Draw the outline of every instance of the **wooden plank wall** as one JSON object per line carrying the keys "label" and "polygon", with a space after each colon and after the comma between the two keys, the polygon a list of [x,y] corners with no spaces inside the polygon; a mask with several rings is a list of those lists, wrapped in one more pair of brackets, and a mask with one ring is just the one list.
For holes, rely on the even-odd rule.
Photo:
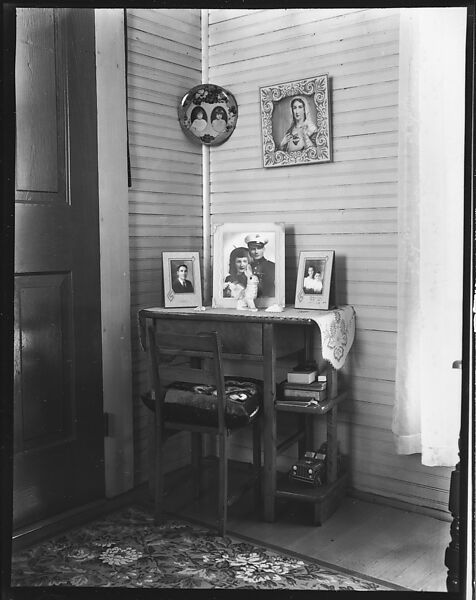
{"label": "wooden plank wall", "polygon": [[[128,120],[132,186],[129,190],[132,355],[133,360],[134,442],[134,461],[135,483],[139,484],[147,478],[147,458],[150,417],[140,400],[140,394],[147,389],[147,369],[146,356],[139,348],[137,325],[137,311],[144,306],[163,306],[162,251],[202,251],[202,200],[201,147],[190,142],[183,134],[177,119],[177,108],[182,97],[191,88],[201,82],[201,36],[200,11],[196,9],[127,9],[128,83]],[[183,451],[171,448],[169,468],[175,468],[183,460]]]}
{"label": "wooden plank wall", "polygon": [[[399,9],[307,9],[209,10],[209,81],[229,89],[236,97],[239,107],[238,125],[231,138],[222,146],[210,148],[211,224],[240,221],[284,221],[286,225],[286,302],[293,302],[299,251],[335,248],[338,302],[353,304],[357,313],[356,342],[343,376],[351,394],[340,419],[340,437],[343,450],[349,453],[352,463],[352,485],[357,490],[447,512],[450,469],[422,467],[419,456],[398,456],[394,453],[391,427],[396,349],[398,107]],[[332,88],[333,158],[332,163],[265,169],[262,165],[259,95],[259,87],[323,74],[329,73]]]}

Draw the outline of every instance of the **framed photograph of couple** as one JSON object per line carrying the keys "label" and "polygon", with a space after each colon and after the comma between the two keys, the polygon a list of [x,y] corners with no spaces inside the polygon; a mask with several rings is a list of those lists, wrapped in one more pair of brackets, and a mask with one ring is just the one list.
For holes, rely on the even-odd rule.
{"label": "framed photograph of couple", "polygon": [[164,307],[169,308],[178,307],[194,307],[202,305],[202,299],[200,269],[199,252],[162,252],[163,268],[164,292]]}
{"label": "framed photograph of couple", "polygon": [[212,305],[216,307],[249,309],[249,306],[243,306],[243,301],[253,296],[254,305],[257,309],[277,305],[285,306],[285,223],[243,223],[228,223],[215,225],[213,232],[213,300]]}
{"label": "framed photograph of couple", "polygon": [[327,310],[334,307],[335,303],[334,274],[334,258],[335,252],[332,250],[324,250],[320,251],[300,251],[295,298],[295,308]]}
{"label": "framed photograph of couple", "polygon": [[324,74],[313,78],[299,80],[260,88],[261,122],[264,167],[274,167],[326,162],[331,162],[331,115],[329,81],[328,75]]}

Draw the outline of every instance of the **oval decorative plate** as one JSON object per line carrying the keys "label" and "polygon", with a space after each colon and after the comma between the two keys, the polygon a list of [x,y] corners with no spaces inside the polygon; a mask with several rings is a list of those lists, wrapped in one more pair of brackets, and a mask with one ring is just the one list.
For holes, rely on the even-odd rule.
{"label": "oval decorative plate", "polygon": [[201,84],[191,89],[183,98],[178,109],[179,122],[184,132],[192,141],[210,146],[216,146],[221,144],[229,138],[235,129],[238,116],[238,108],[235,98],[228,90],[213,84]]}

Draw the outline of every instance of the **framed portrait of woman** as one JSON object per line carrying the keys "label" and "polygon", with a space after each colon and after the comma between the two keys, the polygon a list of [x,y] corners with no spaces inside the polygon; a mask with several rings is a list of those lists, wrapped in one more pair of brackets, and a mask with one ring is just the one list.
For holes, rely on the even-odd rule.
{"label": "framed portrait of woman", "polygon": [[[226,223],[215,225],[213,232],[213,299],[212,303],[213,307],[236,308],[244,305],[243,300],[252,295],[255,307],[259,309],[278,304],[283,307],[285,303],[285,223]],[[242,309],[247,310],[246,306]]]}
{"label": "framed portrait of woman", "polygon": [[194,307],[202,305],[202,299],[200,269],[199,252],[162,252],[164,290],[164,304],[165,308]]}
{"label": "framed portrait of woman", "polygon": [[334,307],[335,301],[334,270],[334,250],[324,250],[320,251],[300,251],[296,286],[295,303],[295,308],[327,310]]}
{"label": "framed portrait of woman", "polygon": [[299,80],[260,88],[261,123],[263,152],[263,167],[289,166],[301,164],[331,162],[331,117],[329,79],[327,73],[313,78]]}

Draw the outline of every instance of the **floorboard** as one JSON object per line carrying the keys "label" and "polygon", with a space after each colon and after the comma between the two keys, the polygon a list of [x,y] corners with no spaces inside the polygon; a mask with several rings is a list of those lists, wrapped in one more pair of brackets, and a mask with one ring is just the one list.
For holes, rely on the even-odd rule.
{"label": "floorboard", "polygon": [[[247,492],[238,503],[229,509],[228,531],[307,556],[355,572],[418,591],[446,592],[446,570],[444,563],[445,550],[449,541],[449,524],[432,517],[388,506],[368,502],[347,496],[333,515],[320,526],[312,525],[310,506],[294,502],[278,502],[276,522],[265,523],[254,508],[252,494]],[[169,495],[166,504],[166,509],[176,514],[213,525],[216,513],[216,501],[213,489],[213,474],[207,481],[207,494],[198,502],[191,501],[187,489],[187,478],[183,476],[183,484],[179,483]],[[240,467],[231,472],[230,487],[238,484],[244,470]]]}
{"label": "floorboard", "polygon": [[[348,496],[344,498],[334,514],[320,526],[312,525],[311,505],[279,500],[277,504],[277,517],[274,523],[263,522],[261,512],[256,510],[251,492],[247,492],[229,511],[228,531],[257,541],[315,559],[329,566],[333,565],[345,570],[417,591],[446,592],[446,568],[444,564],[445,551],[450,539],[448,522],[429,516]],[[214,461],[206,461],[208,466],[205,475],[205,493],[199,501],[192,500],[190,470],[186,468],[168,474],[165,509],[171,514],[214,526],[217,512],[216,471]],[[38,531],[20,536],[13,541],[17,549],[56,534],[61,525],[63,530],[73,525],[70,517],[57,524],[43,527]],[[125,503],[143,503],[152,508],[150,491],[146,485],[132,494],[126,494],[120,501],[121,507]],[[239,486],[249,471],[244,464],[231,462],[230,491]],[[99,513],[83,514],[83,521],[99,518]],[[117,510],[117,502],[110,501],[109,510]]]}

